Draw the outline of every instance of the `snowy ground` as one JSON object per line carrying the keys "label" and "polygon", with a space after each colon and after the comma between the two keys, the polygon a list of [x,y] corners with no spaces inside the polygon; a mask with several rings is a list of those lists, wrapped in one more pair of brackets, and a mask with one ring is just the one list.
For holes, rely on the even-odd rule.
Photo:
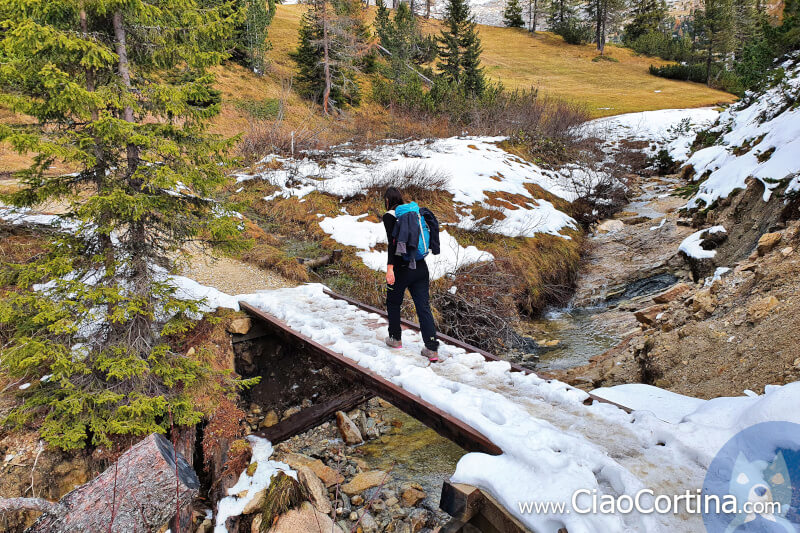
{"label": "snowy ground", "polygon": [[708,206],[718,199],[728,196],[733,190],[745,188],[745,179],[753,176],[765,185],[764,201],[769,200],[773,189],[788,180],[787,191],[800,190],[800,108],[793,104],[800,96],[800,53],[793,58],[784,62],[785,75],[782,81],[762,94],[748,95],[741,104],[737,104],[722,113],[717,124],[712,131],[723,133],[718,143],[696,152],[686,162],[695,169],[695,179],[704,180],[700,185],[699,192],[686,205],[690,208]]}
{"label": "snowy ground", "polygon": [[[459,463],[452,481],[474,484],[492,493],[507,509],[535,531],[554,532],[565,526],[571,533],[636,531],[659,532],[693,532],[703,530],[699,515],[585,514],[570,512],[572,495],[578,489],[598,490],[598,494],[631,495],[642,489],[651,489],[657,494],[675,495],[699,489],[713,456],[733,434],[760,421],[781,420],[800,422],[800,413],[785,407],[800,403],[800,383],[769,388],[764,396],[727,398],[705,401],[683,397],[652,387],[620,387],[598,391],[607,398],[634,406],[637,410],[631,415],[608,404],[582,405],[587,394],[559,382],[511,371],[506,362],[486,362],[481,356],[443,343],[441,364],[431,365],[418,354],[422,344],[418,332],[404,331],[404,350],[389,350],[382,341],[387,332],[383,318],[324,295],[322,286],[315,284],[233,297],[222,295],[208,304],[227,306],[240,299],[271,313],[297,331],[349,358],[478,429],[505,452],[496,457],[478,453],[466,454]],[[520,502],[565,502],[565,512],[545,514],[520,513]],[[187,294],[195,290],[187,285]]]}
{"label": "snowy ground", "polygon": [[[459,220],[456,226],[468,230],[479,228],[510,237],[530,237],[543,233],[561,236],[564,229],[578,227],[575,221],[548,201],[535,198],[530,186],[537,186],[567,201],[574,200],[579,189],[604,179],[598,172],[593,174],[577,165],[569,165],[559,170],[545,169],[505,151],[499,145],[503,137],[454,137],[443,139],[388,142],[366,150],[354,150],[346,145],[334,148],[328,153],[309,153],[300,160],[270,155],[262,161],[269,168],[254,174],[243,173],[236,176],[239,182],[261,178],[281,189],[264,200],[269,201],[279,197],[303,197],[315,191],[346,198],[393,183],[393,177],[408,173],[435,176],[442,189],[452,194]],[[718,117],[718,112],[710,109],[680,109],[635,113],[591,121],[581,127],[581,134],[602,138],[610,158],[624,139],[649,141],[651,153],[666,145],[676,159],[685,159],[697,129],[708,127]],[[366,214],[344,212],[336,217],[319,216],[320,227],[339,243],[357,248],[357,255],[373,270],[385,270],[385,261],[379,245],[387,243],[382,224],[363,220]],[[462,247],[446,230],[442,235],[442,255],[433,259],[436,276],[440,277],[466,264],[492,259],[491,254],[473,247]],[[473,216],[473,209],[480,206],[499,212],[499,220],[490,222]],[[506,193],[514,196],[502,206],[488,204],[491,193]]]}

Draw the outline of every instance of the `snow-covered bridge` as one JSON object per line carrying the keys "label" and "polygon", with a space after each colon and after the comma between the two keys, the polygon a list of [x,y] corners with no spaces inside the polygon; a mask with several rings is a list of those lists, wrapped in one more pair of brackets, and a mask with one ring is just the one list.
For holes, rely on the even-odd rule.
{"label": "snow-covered bridge", "polygon": [[[671,497],[700,490],[713,455],[737,430],[767,418],[798,393],[793,385],[771,388],[765,396],[729,398],[706,401],[688,398],[650,387],[630,386],[597,393],[640,408],[631,413],[612,404],[593,400],[590,395],[565,384],[520,371],[507,362],[465,348],[461,342],[445,339],[440,349],[441,362],[432,366],[419,355],[421,340],[417,331],[409,327],[403,332],[404,349],[392,350],[383,345],[387,325],[382,315],[329,294],[321,284],[237,296],[242,309],[289,332],[308,345],[335,355],[341,364],[362,373],[366,386],[399,406],[472,452],[461,459],[451,481],[480,487],[531,530],[545,532],[565,528],[572,533],[586,531],[703,531],[702,516],[683,512],[662,514],[578,512],[596,497],[634,495],[645,489]],[[553,512],[525,513],[525,502],[564,502],[564,509]],[[581,489],[587,499],[574,509],[573,494]]]}

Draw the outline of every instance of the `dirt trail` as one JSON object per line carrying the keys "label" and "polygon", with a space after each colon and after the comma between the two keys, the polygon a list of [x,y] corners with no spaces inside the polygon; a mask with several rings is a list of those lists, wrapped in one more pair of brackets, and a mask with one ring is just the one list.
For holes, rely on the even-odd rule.
{"label": "dirt trail", "polygon": [[286,279],[275,272],[259,268],[253,265],[237,259],[217,255],[216,257],[199,248],[194,248],[189,251],[189,257],[181,261],[179,268],[179,273],[204,285],[212,287],[231,295],[250,293],[266,290],[296,286],[297,283]]}

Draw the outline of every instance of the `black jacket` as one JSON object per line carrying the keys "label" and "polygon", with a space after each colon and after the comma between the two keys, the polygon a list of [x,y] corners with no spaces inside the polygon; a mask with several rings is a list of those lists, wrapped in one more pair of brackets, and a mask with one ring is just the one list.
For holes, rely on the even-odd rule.
{"label": "black jacket", "polygon": [[[408,243],[413,243],[412,246],[416,246],[419,238],[417,224],[406,224],[406,229],[398,228],[398,220],[392,210],[383,215],[382,219],[386,231],[388,244],[388,250],[387,265],[404,266],[409,266],[409,261],[405,261],[402,257],[402,252],[397,254],[398,234],[402,232],[406,248],[404,253],[411,253],[414,251],[409,249]],[[428,208],[420,208],[420,214],[425,220],[430,232],[429,250],[435,255],[440,254],[439,223],[434,214]],[[417,231],[414,235],[410,235],[413,231]]]}

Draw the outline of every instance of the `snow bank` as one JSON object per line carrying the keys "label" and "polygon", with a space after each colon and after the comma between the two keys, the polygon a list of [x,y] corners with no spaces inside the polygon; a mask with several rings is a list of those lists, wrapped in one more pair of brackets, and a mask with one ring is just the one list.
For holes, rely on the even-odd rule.
{"label": "snow bank", "polygon": [[700,186],[698,192],[685,207],[694,208],[710,205],[717,199],[727,197],[733,190],[746,188],[745,181],[749,176],[758,179],[765,186],[764,201],[768,201],[774,188],[789,180],[787,190],[800,190],[800,109],[793,105],[800,96],[800,55],[784,63],[785,78],[775,86],[759,94],[748,94],[742,102],[731,107],[722,114],[712,131],[723,133],[717,144],[698,151],[686,162],[695,169],[695,179],[707,178]]}
{"label": "snow bank", "polygon": [[582,134],[588,137],[597,137],[604,140],[607,150],[615,151],[622,140],[650,141],[652,143],[647,152],[654,154],[661,148],[667,149],[671,157],[676,161],[685,161],[689,155],[690,148],[696,137],[696,131],[712,126],[719,116],[719,112],[712,108],[698,108],[694,109],[670,109],[632,113],[597,119],[589,122],[584,126]]}
{"label": "snow bank", "polygon": [[701,244],[707,234],[723,233],[727,232],[723,226],[719,225],[710,228],[701,230],[694,233],[685,238],[681,243],[679,247],[679,251],[692,258],[699,259],[712,258],[716,256],[716,250],[706,250],[702,248]]}
{"label": "snow bank", "polygon": [[642,384],[625,384],[612,387],[596,389],[592,391],[594,395],[630,408],[636,410],[649,411],[662,421],[673,423],[680,423],[688,415],[694,412],[704,404],[705,400],[677,394],[654,386]]}
{"label": "snow bank", "polygon": [[[366,215],[355,216],[347,215],[341,215],[336,217],[327,217],[320,222],[321,228],[335,240],[340,243],[361,249],[357,254],[362,260],[366,266],[374,270],[387,271],[387,252],[374,249],[379,244],[387,244],[386,234],[383,224],[362,220]],[[480,250],[474,246],[463,247],[445,230],[440,233],[440,243],[441,253],[437,255],[430,254],[426,259],[432,279],[438,279],[454,272],[464,266],[483,261],[491,261],[495,258],[491,253]]]}
{"label": "snow bank", "polygon": [[251,442],[252,454],[250,464],[258,464],[252,476],[247,475],[247,471],[242,472],[236,484],[227,490],[227,496],[219,500],[214,531],[216,533],[227,533],[226,522],[228,518],[240,515],[248,504],[256,495],[260,491],[268,487],[272,477],[281,471],[296,479],[296,472],[284,463],[270,460],[273,450],[271,443],[265,439],[254,436],[248,436],[247,440]]}

